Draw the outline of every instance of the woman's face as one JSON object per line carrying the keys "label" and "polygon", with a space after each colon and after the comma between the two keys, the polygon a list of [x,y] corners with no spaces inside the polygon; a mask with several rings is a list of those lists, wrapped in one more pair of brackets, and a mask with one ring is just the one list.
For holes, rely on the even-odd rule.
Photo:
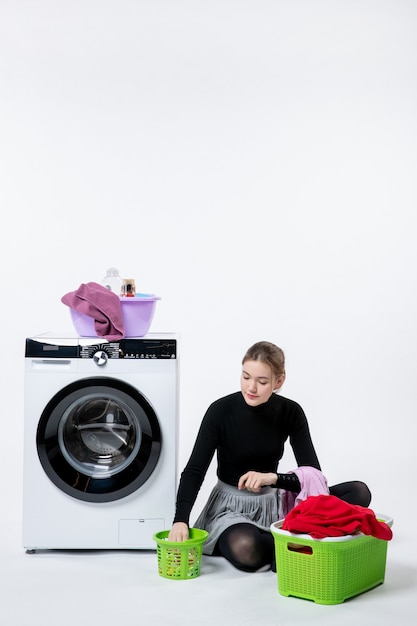
{"label": "woman's face", "polygon": [[273,374],[270,366],[260,361],[247,360],[243,365],[241,376],[241,391],[247,404],[251,406],[257,406],[268,401],[273,392],[279,389],[282,385],[285,379],[284,374],[278,378]]}

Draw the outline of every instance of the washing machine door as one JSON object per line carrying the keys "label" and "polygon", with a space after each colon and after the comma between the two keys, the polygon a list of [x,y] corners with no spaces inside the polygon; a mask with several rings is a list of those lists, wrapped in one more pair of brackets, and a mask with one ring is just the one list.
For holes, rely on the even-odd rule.
{"label": "washing machine door", "polygon": [[161,451],[161,432],[156,414],[149,402],[131,385],[117,379],[93,377],[80,380],[63,388],[53,397],[45,408],[38,423],[36,444],[40,461],[46,473],[55,485],[74,498],[91,502],[107,502],[120,499],[134,492],[144,484],[156,466]]}

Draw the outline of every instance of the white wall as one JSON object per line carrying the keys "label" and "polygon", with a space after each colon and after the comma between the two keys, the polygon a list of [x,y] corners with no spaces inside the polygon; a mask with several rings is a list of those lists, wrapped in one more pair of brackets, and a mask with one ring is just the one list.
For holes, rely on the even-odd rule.
{"label": "white wall", "polygon": [[[2,410],[2,495],[9,503],[7,515],[20,520],[24,338],[47,330],[72,330],[68,310],[59,299],[81,283],[101,279],[107,267],[116,265],[123,275],[134,276],[139,289],[161,295],[151,331],[181,332],[181,403],[180,466],[185,463],[204,410],[213,399],[238,389],[241,357],[250,344],[263,338],[277,343],[287,352],[287,380],[282,393],[299,401],[307,413],[322,466],[331,483],[359,477],[368,482],[374,494],[373,507],[407,523],[407,486],[415,476],[413,435],[416,409],[416,214],[417,6],[413,0],[164,0],[0,0],[0,201],[3,214],[0,251],[3,270],[1,366]],[[295,466],[290,453],[280,466],[283,471]],[[211,478],[205,484],[200,498],[209,493]]]}

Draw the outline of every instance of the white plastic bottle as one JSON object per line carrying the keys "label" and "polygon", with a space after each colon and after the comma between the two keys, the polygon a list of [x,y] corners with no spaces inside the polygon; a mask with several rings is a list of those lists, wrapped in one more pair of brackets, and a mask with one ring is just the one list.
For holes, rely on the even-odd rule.
{"label": "white plastic bottle", "polygon": [[125,292],[125,282],[120,276],[119,272],[117,268],[109,268],[107,271],[105,276],[101,282],[101,284],[119,296],[123,296]]}

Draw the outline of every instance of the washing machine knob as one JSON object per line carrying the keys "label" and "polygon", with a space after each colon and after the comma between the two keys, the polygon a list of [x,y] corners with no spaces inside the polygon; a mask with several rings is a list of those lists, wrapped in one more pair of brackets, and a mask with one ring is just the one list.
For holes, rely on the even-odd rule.
{"label": "washing machine knob", "polygon": [[94,363],[99,366],[103,366],[107,363],[108,359],[108,356],[106,352],[102,350],[100,350],[95,353],[94,352],[93,359]]}

